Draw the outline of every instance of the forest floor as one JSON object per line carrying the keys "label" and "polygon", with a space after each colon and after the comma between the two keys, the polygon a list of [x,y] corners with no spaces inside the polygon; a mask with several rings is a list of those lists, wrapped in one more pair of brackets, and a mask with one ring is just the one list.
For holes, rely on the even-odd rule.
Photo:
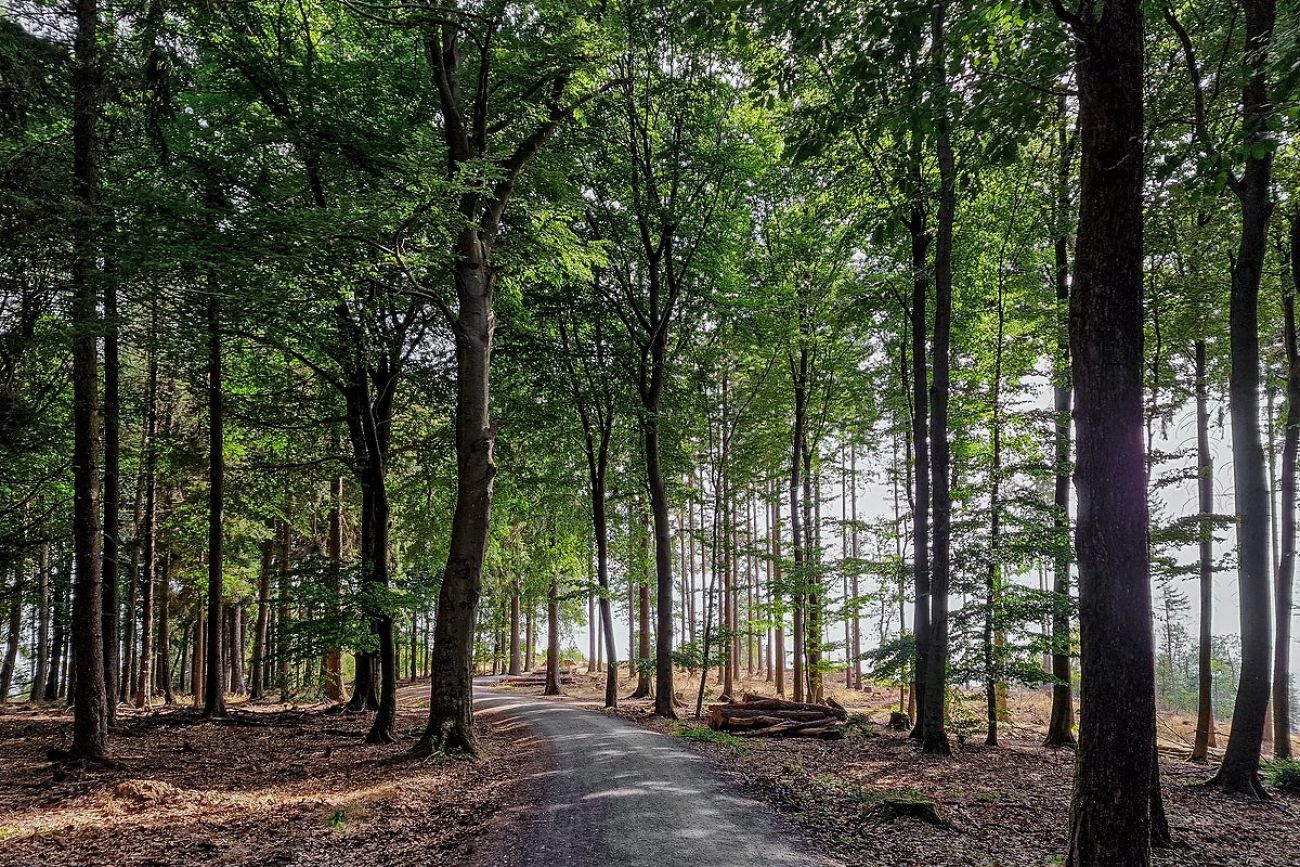
{"label": "forest floor", "polygon": [[[113,736],[114,770],[60,775],[44,754],[69,736],[72,715],[60,708],[0,709],[0,867],[146,865],[454,865],[500,862],[501,845],[536,823],[570,728],[549,732],[535,722],[485,712],[478,719],[485,758],[478,762],[406,759],[404,751],[422,729],[427,686],[403,687],[398,728],[404,744],[384,747],[361,743],[370,717],[327,714],[323,705],[233,705],[235,722],[202,723],[190,709],[122,710]],[[772,825],[828,859],[865,867],[1047,867],[1061,863],[1074,753],[1040,747],[1046,704],[1041,693],[1014,693],[1000,748],[984,747],[982,730],[955,740],[952,760],[921,756],[906,736],[883,726],[897,693],[833,690],[837,700],[874,721],[840,741],[738,739],[711,732],[684,707],[679,722],[653,718],[648,702],[623,700],[617,712],[599,708],[604,675],[578,674],[566,697],[550,700],[674,737],[672,753],[687,751],[711,762],[723,794],[767,804],[778,814]],[[1156,855],[1159,867],[1251,864],[1255,867],[1295,867],[1300,864],[1300,799],[1278,795],[1268,804],[1248,803],[1200,787],[1212,770],[1185,762],[1188,721],[1170,715],[1161,719],[1164,795],[1177,846]],[[883,820],[873,811],[886,797],[933,801],[947,825],[935,826],[911,819]],[[497,694],[536,696],[540,688],[492,685]],[[678,695],[693,706],[695,682],[683,676]],[[770,684],[746,682],[740,688],[771,694]],[[669,786],[681,761],[660,768]]]}
{"label": "forest floor", "polygon": [[499,811],[530,799],[525,790],[545,759],[526,734],[485,717],[478,729],[485,756],[481,762],[405,758],[404,750],[422,730],[427,707],[427,685],[402,689],[398,725],[403,744],[377,747],[362,742],[372,716],[325,714],[325,705],[231,705],[236,722],[201,722],[189,707],[163,708],[150,713],[123,707],[110,746],[121,768],[60,777],[44,753],[70,736],[71,714],[61,709],[5,709],[0,712],[0,865],[18,867],[228,865],[459,865],[476,847]]}
{"label": "forest floor", "polygon": [[[676,722],[650,716],[650,702],[621,699],[618,711],[602,711],[603,675],[578,674],[565,699],[674,736],[714,762],[732,781],[737,793],[763,801],[785,814],[820,852],[854,866],[875,867],[924,864],[928,867],[1038,867],[1062,863],[1074,752],[1041,747],[1048,701],[1038,692],[1013,693],[1010,708],[1015,725],[1004,725],[998,748],[985,747],[983,728],[955,741],[952,759],[922,756],[905,734],[885,728],[889,711],[897,709],[898,692],[831,690],[852,713],[865,713],[873,722],[840,741],[734,738],[709,731],[703,721],[691,719],[698,680],[680,682],[678,696],[687,702]],[[1271,803],[1251,803],[1203,788],[1213,769],[1187,763],[1182,734],[1191,724],[1173,714],[1161,717],[1162,784],[1176,847],[1158,852],[1154,863],[1167,867],[1252,864],[1256,867],[1297,867],[1300,863],[1300,799],[1276,794]],[[882,820],[873,811],[886,798],[931,800],[948,826],[936,826],[912,819]],[[753,680],[736,689],[773,695],[772,685]],[[632,691],[626,682],[621,697]]]}

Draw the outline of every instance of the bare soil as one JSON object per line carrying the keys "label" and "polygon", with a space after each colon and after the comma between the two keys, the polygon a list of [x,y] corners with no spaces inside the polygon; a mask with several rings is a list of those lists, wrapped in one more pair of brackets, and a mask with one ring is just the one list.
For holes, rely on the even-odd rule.
{"label": "bare soil", "polygon": [[66,865],[167,865],[457,865],[473,852],[499,812],[528,798],[526,788],[543,754],[507,724],[480,721],[483,760],[411,759],[403,754],[420,732],[427,709],[427,686],[403,689],[398,728],[404,742],[386,747],[362,743],[371,716],[326,714],[324,705],[233,705],[233,722],[201,722],[190,708],[163,708],[149,713],[123,707],[110,742],[117,769],[63,773],[46,759],[46,750],[59,745],[69,733],[72,715],[60,708],[8,709],[0,713],[0,865],[59,867]]}

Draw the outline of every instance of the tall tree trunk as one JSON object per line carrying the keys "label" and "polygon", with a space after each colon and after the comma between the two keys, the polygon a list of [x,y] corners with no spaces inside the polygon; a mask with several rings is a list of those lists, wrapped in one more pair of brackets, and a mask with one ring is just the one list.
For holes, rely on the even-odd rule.
{"label": "tall tree trunk", "polygon": [[547,665],[543,695],[561,695],[561,654],[558,580],[553,576],[548,589],[547,611],[548,619]]}
{"label": "tall tree trunk", "polygon": [[104,683],[99,500],[100,466],[98,418],[97,297],[98,274],[96,244],[97,129],[100,106],[100,69],[97,40],[98,0],[77,0],[73,84],[73,191],[77,209],[74,221],[74,253],[71,271],[73,334],[72,356],[73,400],[73,474],[74,478],[73,539],[76,572],[71,632],[77,676],[73,698],[74,716],[71,756],[92,761],[105,758],[108,748],[108,704]]}
{"label": "tall tree trunk", "polygon": [[1197,439],[1198,445],[1199,555],[1199,584],[1198,701],[1198,715],[1191,761],[1206,762],[1209,747],[1216,743],[1212,696],[1213,682],[1212,662],[1213,564],[1213,462],[1209,437],[1208,379],[1206,360],[1206,342],[1198,339],[1195,344]]}
{"label": "tall tree trunk", "polygon": [[1270,695],[1272,655],[1272,626],[1269,540],[1269,499],[1259,421],[1260,365],[1258,303],[1269,221],[1274,206],[1271,197],[1272,147],[1257,148],[1273,138],[1269,128],[1273,108],[1268,93],[1269,48],[1275,19],[1274,0],[1242,0],[1246,20],[1244,66],[1247,79],[1242,95],[1243,133],[1247,153],[1244,172],[1235,185],[1241,205],[1241,233],[1231,275],[1230,331],[1231,361],[1229,396],[1234,467],[1242,659],[1230,736],[1222,764],[1212,783],[1223,789],[1262,798],[1267,797],[1259,778],[1262,742]]}
{"label": "tall tree trunk", "polygon": [[209,718],[226,716],[223,681],[222,627],[224,622],[223,609],[223,574],[224,442],[224,422],[222,352],[219,295],[214,291],[209,294],[207,306],[209,437],[208,560],[206,667],[205,696],[203,715]]}
{"label": "tall tree trunk", "polygon": [[22,613],[25,579],[25,561],[20,556],[13,569],[13,585],[10,591],[10,604],[8,614],[8,623],[7,640],[3,662],[0,666],[0,706],[7,702],[16,666],[22,627]]}
{"label": "tall tree trunk", "polygon": [[[914,604],[913,628],[916,650],[913,671],[914,701],[917,712],[911,737],[921,739],[924,732],[924,720],[931,638],[931,578],[929,558],[930,528],[929,524],[930,492],[929,402],[926,340],[927,336],[928,256],[930,240],[924,208],[917,204],[908,219],[911,238],[912,298],[910,316],[912,332],[912,436],[914,493],[912,499]],[[920,133],[913,131],[914,162],[919,163]],[[919,197],[919,189],[913,193]]]}
{"label": "tall tree trunk", "polygon": [[807,407],[808,348],[800,347],[796,361],[792,358],[790,362],[794,379],[794,420],[789,481],[791,544],[795,586],[791,594],[793,602],[793,697],[796,702],[804,702],[806,681],[805,672],[806,635],[805,622],[807,560],[805,538],[807,528],[803,520],[802,489],[802,465],[806,439]]}
{"label": "tall tree trunk", "polygon": [[34,703],[44,699],[44,688],[49,672],[50,661],[51,589],[49,562],[49,544],[47,540],[41,544],[38,557],[37,631],[36,654],[29,700]]}
{"label": "tall tree trunk", "polygon": [[458,239],[454,272],[459,308],[455,327],[457,372],[456,428],[457,494],[448,559],[439,597],[434,639],[430,713],[425,734],[415,748],[415,752],[478,752],[472,713],[472,671],[474,616],[480,594],[494,476],[493,446],[496,430],[489,417],[489,371],[494,328],[493,299],[497,274],[489,260],[490,244],[476,229],[467,226]]}
{"label": "tall tree trunk", "polygon": [[[637,686],[630,698],[644,698],[654,695],[647,662],[650,658],[650,592],[648,576],[643,574],[637,584],[637,605],[638,617],[637,638],[638,642],[637,657],[639,663],[637,667]],[[651,544],[650,533],[643,529],[641,537],[646,548],[641,559],[642,563],[646,562]]]}
{"label": "tall tree trunk", "polygon": [[1071,551],[1070,532],[1070,475],[1072,387],[1070,375],[1069,332],[1070,277],[1068,238],[1071,206],[1069,188],[1075,137],[1066,132],[1066,96],[1058,98],[1059,127],[1057,144],[1059,152],[1056,199],[1054,205],[1054,279],[1055,283],[1057,340],[1053,374],[1054,428],[1053,573],[1053,595],[1051,625],[1051,673],[1053,678],[1051,711],[1045,745],[1052,747],[1075,746],[1074,717],[1070,648],[1071,641],[1070,620]]}
{"label": "tall tree trunk", "polygon": [[[268,652],[268,624],[271,575],[274,552],[274,536],[261,541],[261,561],[259,571],[256,618],[254,629],[252,667],[249,695],[250,700],[259,700],[265,697],[266,687],[265,675]],[[274,522],[268,520],[266,528],[273,532]]]}
{"label": "tall tree trunk", "polygon": [[610,595],[607,511],[605,484],[608,452],[608,431],[602,433],[605,445],[601,448],[597,457],[596,470],[591,479],[592,520],[596,546],[597,566],[597,580],[601,590],[598,606],[600,612],[602,635],[607,663],[604,703],[605,707],[613,708],[618,706],[618,664]]}
{"label": "tall tree trunk", "polygon": [[1080,132],[1082,147],[1080,213],[1070,319],[1072,372],[1076,398],[1077,458],[1075,475],[1079,508],[1076,535],[1079,576],[1082,706],[1078,756],[1070,819],[1069,867],[1147,867],[1150,863],[1155,743],[1154,661],[1147,535],[1148,519],[1146,465],[1143,443],[1143,24],[1139,0],[1105,0],[1099,14],[1078,17],[1064,13],[1075,30]]}
{"label": "tall tree trunk", "polygon": [[775,689],[778,696],[785,696],[785,671],[784,592],[782,588],[781,501],[779,486],[775,486],[771,493],[772,501],[770,508],[770,525],[772,568],[771,598],[773,602],[775,623],[774,636],[774,673]]}
{"label": "tall tree trunk", "polygon": [[156,658],[155,669],[159,690],[163,693],[165,705],[174,704],[174,697],[171,686],[171,673],[168,654],[170,645],[169,618],[171,553],[162,560],[156,592],[157,600],[157,620],[158,636],[156,646]]}
{"label": "tall tree trunk", "polygon": [[945,728],[945,706],[948,660],[948,604],[950,561],[950,451],[948,435],[950,344],[952,309],[952,270],[953,226],[955,218],[956,172],[949,132],[947,64],[945,21],[948,4],[942,0],[933,4],[931,24],[931,57],[935,96],[935,137],[940,176],[940,191],[934,265],[935,301],[931,401],[933,416],[931,477],[933,504],[933,559],[930,592],[931,607],[924,707],[923,752],[948,756],[951,752]]}
{"label": "tall tree trunk", "polygon": [[1295,290],[1300,281],[1300,218],[1293,216],[1290,222],[1291,285],[1287,286],[1284,296],[1284,335],[1288,369],[1286,388],[1287,398],[1281,484],[1281,560],[1276,576],[1275,599],[1275,632],[1272,698],[1274,733],[1274,756],[1280,759],[1291,759],[1290,676],[1291,627],[1293,613],[1293,584],[1296,555],[1296,521],[1297,453],[1300,448],[1300,349],[1297,345],[1295,309]]}
{"label": "tall tree trunk", "polygon": [[[397,738],[395,729],[397,680],[399,675],[393,616],[384,609],[371,615],[372,626],[379,639],[379,705],[366,739],[369,743],[394,743]],[[374,459],[370,462],[373,516],[372,523],[373,548],[369,553],[370,562],[366,564],[369,586],[385,591],[389,584],[389,537],[390,509],[387,491],[384,457],[387,449],[379,444],[377,434],[367,433],[372,440],[370,449]],[[386,411],[381,417],[389,417]]]}
{"label": "tall tree trunk", "polygon": [[520,590],[519,581],[517,577],[512,581],[509,605],[509,661],[508,674],[517,675],[521,674],[520,631],[521,622],[520,615]]}
{"label": "tall tree trunk", "polygon": [[104,450],[103,507],[102,598],[101,612],[107,721],[111,727],[115,720],[121,672],[118,620],[118,599],[120,543],[120,371],[118,328],[118,294],[115,279],[104,280],[103,297],[105,328],[103,352],[104,359],[103,440]]}
{"label": "tall tree trunk", "polygon": [[[328,522],[327,554],[329,562],[328,578],[330,594],[328,614],[336,620],[340,615],[339,599],[341,594],[343,529],[342,518],[343,476],[334,476],[331,480],[330,496],[331,500]],[[323,667],[324,671],[324,690],[326,698],[332,702],[343,702],[342,661],[342,651],[340,647],[332,645],[326,649]],[[264,612],[259,599],[258,617],[261,622],[260,629],[264,624]]]}
{"label": "tall tree trunk", "polygon": [[642,422],[642,428],[647,480],[653,523],[656,584],[656,635],[654,715],[667,718],[676,718],[672,652],[673,646],[673,564],[668,496],[661,462],[660,431],[661,402],[666,362],[667,323],[663,323],[652,343],[651,354],[652,373],[650,386],[645,395],[644,406],[646,414]]}

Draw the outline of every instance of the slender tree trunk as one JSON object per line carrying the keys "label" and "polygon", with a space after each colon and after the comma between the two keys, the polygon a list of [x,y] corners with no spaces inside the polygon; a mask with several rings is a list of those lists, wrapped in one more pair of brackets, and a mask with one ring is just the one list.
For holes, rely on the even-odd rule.
{"label": "slender tree trunk", "polygon": [[660,418],[667,333],[666,322],[652,344],[652,380],[645,402],[646,416],[642,422],[647,481],[653,520],[656,585],[656,636],[654,714],[666,718],[676,718],[672,653],[673,645],[673,589],[671,533],[668,497],[660,456]]}
{"label": "slender tree trunk", "polygon": [[947,2],[934,3],[931,24],[931,57],[936,97],[935,132],[940,178],[940,192],[934,262],[935,308],[931,400],[933,419],[931,472],[933,504],[933,564],[931,582],[931,612],[924,706],[923,752],[948,756],[951,752],[945,728],[945,706],[948,658],[948,616],[950,524],[950,451],[948,435],[950,344],[952,309],[952,258],[956,172],[949,132],[946,38],[945,25]]}
{"label": "slender tree trunk", "polygon": [[99,515],[100,458],[98,421],[97,292],[98,273],[96,243],[97,128],[100,105],[100,68],[97,42],[98,0],[77,0],[73,84],[73,191],[77,209],[74,222],[74,256],[71,270],[73,335],[73,539],[75,563],[72,626],[73,656],[78,675],[73,697],[74,715],[71,757],[93,761],[105,758],[108,750],[108,700],[106,695],[102,637],[101,530]]}
{"label": "slender tree trunk", "polygon": [[25,563],[20,556],[13,570],[13,583],[10,593],[10,603],[8,615],[8,631],[4,659],[0,667],[0,706],[7,702],[16,666],[18,651],[21,637],[23,600],[25,589]]}
{"label": "slender tree trunk", "polygon": [[480,593],[495,468],[492,452],[496,429],[489,419],[489,371],[494,325],[492,305],[497,275],[489,260],[490,245],[473,227],[463,230],[456,246],[455,283],[459,307],[455,329],[457,369],[456,432],[457,468],[457,495],[448,560],[440,593],[435,628],[430,712],[426,731],[415,752],[477,752],[472,713],[472,671],[474,615]]}
{"label": "slender tree trunk", "polygon": [[1146,867],[1150,864],[1155,743],[1154,665],[1147,535],[1148,520],[1146,462],[1143,445],[1143,25],[1139,0],[1105,0],[1100,14],[1071,20],[1076,35],[1079,123],[1082,151],[1080,212],[1070,322],[1077,442],[1076,482],[1079,507],[1076,536],[1079,576],[1082,706],[1078,756],[1070,820],[1069,867]]}
{"label": "slender tree trunk", "polygon": [[[274,552],[274,537],[261,541],[261,560],[259,572],[256,616],[254,630],[251,680],[249,694],[250,700],[259,700],[265,697],[266,687],[265,675],[268,652],[268,622],[271,575]],[[274,523],[268,520],[267,529],[273,531]]]}
{"label": "slender tree trunk", "polygon": [[1051,711],[1045,745],[1053,747],[1075,746],[1074,717],[1070,648],[1071,639],[1070,618],[1071,553],[1070,530],[1070,474],[1072,386],[1070,376],[1069,331],[1070,286],[1068,232],[1070,210],[1069,181],[1074,154],[1073,139],[1065,130],[1066,98],[1062,95],[1058,101],[1058,111],[1061,117],[1058,138],[1059,157],[1055,208],[1054,271],[1056,299],[1057,343],[1053,374],[1054,422],[1053,595],[1051,626],[1051,673],[1053,678]]}
{"label": "slender tree trunk", "polygon": [[616,641],[614,632],[610,594],[607,512],[605,481],[607,458],[608,430],[602,434],[605,442],[597,457],[596,471],[591,479],[592,516],[597,558],[597,580],[601,590],[598,607],[600,612],[602,633],[607,663],[604,703],[606,707],[613,708],[618,706],[618,667]]}
{"label": "slender tree trunk", "polygon": [[117,285],[114,278],[104,280],[103,295],[105,330],[103,351],[104,359],[103,439],[104,445],[103,506],[102,611],[102,634],[104,661],[105,691],[107,702],[107,723],[111,726],[115,721],[121,672],[118,620],[118,596],[120,544],[120,364],[119,358]]}
{"label": "slender tree trunk", "polygon": [[223,558],[224,460],[224,418],[220,296],[214,291],[209,295],[207,307],[208,351],[209,457],[208,562],[206,665],[204,717],[224,717],[226,713],[223,684],[222,647],[224,562]]}
{"label": "slender tree trunk", "polygon": [[1197,340],[1195,345],[1198,460],[1200,624],[1198,650],[1198,717],[1191,761],[1206,762],[1209,747],[1216,743],[1212,696],[1213,683],[1212,662],[1213,567],[1213,462],[1209,438],[1208,380],[1206,364],[1206,345],[1204,340]]}
{"label": "slender tree trunk", "polygon": [[1222,764],[1213,782],[1224,790],[1267,798],[1259,778],[1262,741],[1270,694],[1272,655],[1272,626],[1268,512],[1269,500],[1259,425],[1260,361],[1258,303],[1269,221],[1274,206],[1271,197],[1272,147],[1257,151],[1253,144],[1270,139],[1269,125],[1273,110],[1268,92],[1269,49],[1275,17],[1274,0],[1242,0],[1246,21],[1244,66],[1248,77],[1242,96],[1243,132],[1247,153],[1244,174],[1236,185],[1242,213],[1241,234],[1232,269],[1230,315],[1231,366],[1229,396],[1234,468],[1242,657],[1231,731]]}
{"label": "slender tree trunk", "polygon": [[174,697],[171,686],[171,674],[168,653],[170,645],[169,618],[171,553],[162,560],[162,565],[159,571],[158,586],[156,591],[157,601],[157,621],[158,635],[156,647],[157,659],[155,666],[159,690],[163,693],[165,705],[174,704]]}
{"label": "slender tree trunk", "polygon": [[49,562],[49,542],[42,542],[39,551],[38,560],[37,631],[35,664],[29,700],[34,703],[44,699],[44,688],[49,672],[50,662],[51,588]]}
{"label": "slender tree trunk", "polygon": [[547,664],[543,695],[561,695],[561,654],[558,582],[553,576],[548,590],[547,615],[548,619]]}
{"label": "slender tree trunk", "polygon": [[1291,759],[1290,676],[1291,626],[1293,614],[1293,584],[1296,555],[1296,521],[1297,453],[1300,448],[1300,350],[1297,346],[1295,307],[1295,289],[1300,280],[1300,218],[1293,217],[1290,222],[1291,285],[1287,287],[1284,296],[1284,337],[1288,366],[1287,385],[1287,406],[1281,473],[1281,561],[1276,575],[1275,634],[1272,697],[1275,758]]}
{"label": "slender tree trunk", "polygon": [[[328,578],[330,594],[328,614],[336,620],[340,615],[339,600],[341,592],[343,531],[342,518],[343,476],[334,476],[331,480],[330,496],[331,500],[328,523],[327,555],[329,560]],[[342,661],[342,649],[337,646],[330,646],[326,650],[323,668],[325,697],[332,702],[343,702]],[[264,610],[259,599],[259,628],[264,627]]]}
{"label": "slender tree trunk", "polygon": [[[929,405],[926,339],[927,334],[928,256],[930,241],[925,210],[918,205],[910,216],[913,290],[911,307],[912,345],[912,446],[914,463],[913,526],[912,532],[914,591],[913,632],[916,648],[915,662],[913,667],[914,699],[916,710],[911,737],[921,739],[924,733],[925,700],[931,641],[931,581],[929,557],[930,526]],[[913,131],[913,146],[918,152],[912,159],[919,163],[919,133]]]}
{"label": "slender tree trunk", "polygon": [[516,578],[512,581],[509,605],[510,628],[509,645],[509,663],[508,674],[513,675],[521,675],[520,632],[520,589],[518,579]]}

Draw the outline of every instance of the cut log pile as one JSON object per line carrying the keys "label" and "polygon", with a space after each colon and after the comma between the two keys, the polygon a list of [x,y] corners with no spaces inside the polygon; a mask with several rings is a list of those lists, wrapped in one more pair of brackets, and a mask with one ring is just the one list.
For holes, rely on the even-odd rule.
{"label": "cut log pile", "polygon": [[[497,683],[513,686],[531,686],[544,687],[546,683],[546,671],[543,669],[539,671],[529,672],[519,675],[502,677]],[[559,672],[560,685],[570,685],[574,683],[572,669],[562,668]]]}
{"label": "cut log pile", "polygon": [[843,738],[847,710],[832,699],[825,705],[792,701],[747,693],[740,702],[710,704],[710,728],[731,733],[739,737],[805,737],[827,739]]}

